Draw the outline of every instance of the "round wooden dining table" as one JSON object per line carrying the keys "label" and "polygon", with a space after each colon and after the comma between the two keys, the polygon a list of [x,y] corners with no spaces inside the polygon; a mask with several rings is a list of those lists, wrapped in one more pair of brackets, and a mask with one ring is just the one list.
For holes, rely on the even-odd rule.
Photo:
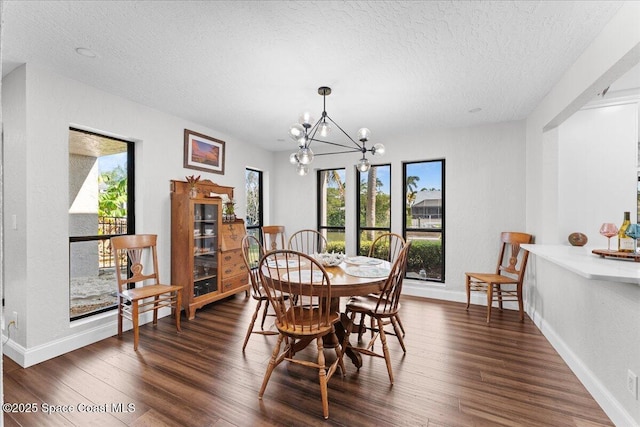
{"label": "round wooden dining table", "polygon": [[[352,257],[348,259],[356,259],[363,262],[356,264],[344,261],[337,266],[323,266],[330,275],[329,281],[331,286],[331,301],[330,306],[332,311],[336,312],[340,312],[340,298],[355,296],[365,296],[373,293],[377,293],[384,287],[391,269],[391,265],[388,261],[373,259],[365,257]],[[340,322],[335,325],[336,335],[341,344],[344,340],[348,321],[347,317],[343,312]],[[358,368],[363,365],[360,354],[351,350],[349,344],[343,353],[352,360],[354,365]],[[377,273],[387,271],[386,275],[379,274],[373,275],[368,275],[367,272],[373,269],[377,269]],[[368,258],[371,262],[365,262]]]}

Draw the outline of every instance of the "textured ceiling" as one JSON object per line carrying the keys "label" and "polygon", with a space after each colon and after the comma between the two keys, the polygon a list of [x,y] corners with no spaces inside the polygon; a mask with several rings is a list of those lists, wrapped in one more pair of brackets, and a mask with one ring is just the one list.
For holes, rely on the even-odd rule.
{"label": "textured ceiling", "polygon": [[[317,93],[318,86],[329,85],[334,91],[327,99],[327,111],[349,134],[366,125],[372,132],[372,143],[381,142],[387,144],[403,135],[435,127],[457,127],[525,118],[610,20],[622,3],[617,1],[537,1],[457,2],[229,1],[202,2],[192,1],[3,1],[2,57],[4,74],[22,63],[33,63],[111,93],[190,120],[236,138],[279,151],[293,147],[286,133],[302,111],[309,110],[317,118],[322,110],[322,99]],[[83,57],[74,52],[77,47],[89,48],[97,54],[96,58]],[[479,113],[468,113],[473,108],[483,108]]]}

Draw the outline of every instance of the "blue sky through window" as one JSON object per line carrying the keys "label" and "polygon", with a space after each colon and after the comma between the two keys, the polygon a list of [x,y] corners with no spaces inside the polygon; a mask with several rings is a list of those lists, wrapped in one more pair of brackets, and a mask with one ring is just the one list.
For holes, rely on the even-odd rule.
{"label": "blue sky through window", "polygon": [[420,179],[417,182],[417,192],[425,188],[428,190],[433,189],[438,190],[442,190],[442,162],[438,161],[432,162],[410,163],[406,165],[407,176],[416,176]]}
{"label": "blue sky through window", "polygon": [[99,173],[107,172],[112,170],[120,165],[126,169],[127,157],[127,151],[115,154],[104,156],[99,157],[98,165],[99,169]]}

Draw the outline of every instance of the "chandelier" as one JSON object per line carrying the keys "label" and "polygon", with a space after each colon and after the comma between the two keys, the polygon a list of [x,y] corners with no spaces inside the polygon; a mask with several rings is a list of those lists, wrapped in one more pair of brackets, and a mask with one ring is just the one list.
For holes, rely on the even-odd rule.
{"label": "chandelier", "polygon": [[[314,124],[314,120],[308,112],[303,113],[299,119],[299,123],[292,125],[289,131],[290,137],[298,143],[298,151],[290,155],[289,162],[295,166],[297,173],[301,176],[307,175],[310,165],[315,155],[311,149],[312,142],[322,143],[342,147],[341,151],[315,154],[318,156],[353,152],[360,152],[362,156],[357,165],[358,171],[367,172],[370,167],[370,163],[366,156],[367,151],[374,155],[383,155],[385,150],[384,145],[379,143],[367,148],[366,144],[370,137],[370,130],[362,127],[357,133],[357,139],[353,139],[326,113],[326,96],[331,95],[331,88],[323,86],[318,89],[318,94],[323,97],[323,110],[320,118]],[[348,144],[333,142],[326,140],[332,129],[334,125],[348,140]]]}

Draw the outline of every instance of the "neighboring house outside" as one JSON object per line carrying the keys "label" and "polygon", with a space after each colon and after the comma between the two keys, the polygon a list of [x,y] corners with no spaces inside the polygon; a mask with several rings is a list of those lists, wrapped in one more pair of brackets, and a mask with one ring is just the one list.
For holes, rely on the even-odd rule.
{"label": "neighboring house outside", "polygon": [[416,194],[415,201],[411,207],[412,226],[416,228],[428,228],[432,226],[438,229],[441,225],[442,213],[442,196],[440,190],[422,190]]}

